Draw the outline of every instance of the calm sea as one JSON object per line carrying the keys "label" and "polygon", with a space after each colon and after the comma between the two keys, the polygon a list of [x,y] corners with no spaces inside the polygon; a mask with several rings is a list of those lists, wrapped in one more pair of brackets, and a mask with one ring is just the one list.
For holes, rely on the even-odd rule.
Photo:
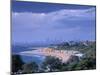
{"label": "calm sea", "polygon": [[[12,54],[19,54],[20,52],[27,51],[35,50],[39,48],[44,48],[48,46],[41,46],[43,47],[38,46],[40,47],[27,46],[23,45],[25,46],[19,45],[21,46],[17,45],[16,46],[12,46]],[[22,60],[25,62],[25,63],[34,61],[35,62],[38,64],[41,64],[45,58],[45,56],[35,55],[29,56],[25,55],[27,56],[24,55],[21,55]]]}

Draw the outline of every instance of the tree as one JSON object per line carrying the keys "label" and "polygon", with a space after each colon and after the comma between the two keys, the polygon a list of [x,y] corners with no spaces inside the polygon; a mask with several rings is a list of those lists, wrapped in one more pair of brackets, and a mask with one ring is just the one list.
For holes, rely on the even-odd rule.
{"label": "tree", "polygon": [[14,73],[19,71],[17,70],[22,70],[22,66],[24,63],[22,60],[20,55],[12,55],[12,64],[11,68],[12,66],[12,72]]}
{"label": "tree", "polygon": [[27,74],[28,73],[33,73],[38,72],[38,65],[34,62],[29,62],[31,63],[24,64],[23,67],[22,73],[26,74],[25,73]]}
{"label": "tree", "polygon": [[70,60],[65,63],[64,62],[61,68],[61,71],[70,71],[74,70],[74,69],[79,61],[79,58],[76,56],[71,56]]}
{"label": "tree", "polygon": [[44,71],[45,72],[49,72],[60,71],[62,64],[61,60],[59,60],[59,59],[54,57],[48,56],[48,58],[47,56],[45,60],[42,64],[42,68]]}
{"label": "tree", "polygon": [[95,69],[96,67],[96,59],[90,58],[85,58],[81,60],[77,65],[75,69],[78,70],[82,70]]}

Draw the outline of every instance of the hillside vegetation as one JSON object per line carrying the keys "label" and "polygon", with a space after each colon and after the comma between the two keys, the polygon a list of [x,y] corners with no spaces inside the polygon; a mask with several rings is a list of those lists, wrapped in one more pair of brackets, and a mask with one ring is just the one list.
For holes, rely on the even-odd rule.
{"label": "hillside vegetation", "polygon": [[33,62],[28,63],[24,63],[21,59],[21,56],[19,55],[12,55],[12,73],[13,75],[20,74],[35,73],[50,72],[66,71],[70,71],[81,70],[85,70],[96,69],[96,42],[94,41],[81,41],[77,42],[73,41],[68,41],[70,42],[63,42],[59,44],[56,44],[56,47],[52,47],[54,46],[51,47],[57,50],[73,50],[82,52],[84,54],[82,58],[78,58],[77,56],[73,56],[72,59],[71,59],[67,62],[66,63],[62,63],[61,60],[52,56],[47,56],[41,65],[39,65],[33,61]]}

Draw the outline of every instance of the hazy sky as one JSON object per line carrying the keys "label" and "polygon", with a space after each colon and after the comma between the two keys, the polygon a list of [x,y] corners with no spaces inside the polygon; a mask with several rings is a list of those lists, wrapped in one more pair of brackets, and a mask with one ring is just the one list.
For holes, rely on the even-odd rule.
{"label": "hazy sky", "polygon": [[49,43],[57,41],[61,41],[76,40],[95,40],[95,6],[85,6],[79,5],[61,4],[55,4],[45,3],[27,2],[19,2],[13,1],[12,4],[12,43],[26,43],[24,42],[33,43],[44,43],[49,42]]}

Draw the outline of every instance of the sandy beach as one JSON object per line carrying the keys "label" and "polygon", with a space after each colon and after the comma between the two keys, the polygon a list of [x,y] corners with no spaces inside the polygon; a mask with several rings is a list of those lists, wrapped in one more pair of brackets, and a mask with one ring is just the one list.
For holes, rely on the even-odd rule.
{"label": "sandy beach", "polygon": [[61,62],[67,62],[71,57],[72,56],[76,54],[77,52],[78,54],[78,51],[74,51],[70,50],[72,51],[62,50],[57,50],[50,48],[40,48],[40,49],[28,51],[21,52],[18,54],[23,55],[30,56],[37,55],[48,56],[52,56],[60,59],[61,60],[63,61]]}

